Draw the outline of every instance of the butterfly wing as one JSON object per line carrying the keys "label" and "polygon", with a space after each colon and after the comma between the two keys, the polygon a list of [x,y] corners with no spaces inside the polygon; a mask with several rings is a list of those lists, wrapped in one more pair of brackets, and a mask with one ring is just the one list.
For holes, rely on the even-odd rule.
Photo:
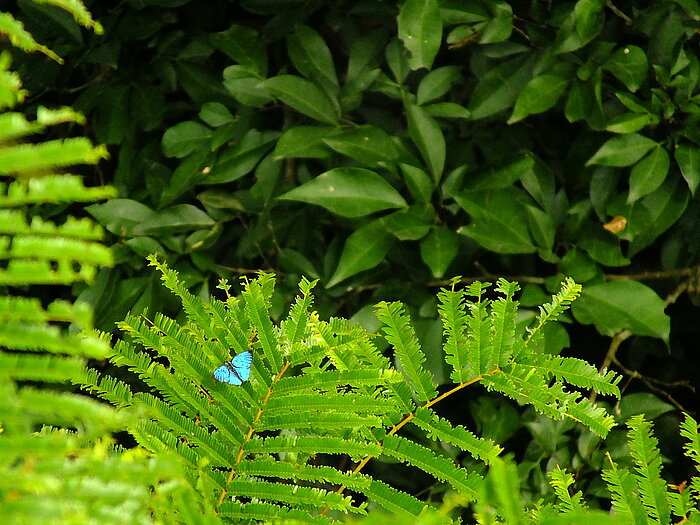
{"label": "butterfly wing", "polygon": [[233,357],[231,363],[236,373],[240,378],[242,382],[248,380],[250,376],[253,357],[253,353],[249,350],[240,353]]}
{"label": "butterfly wing", "polygon": [[245,351],[238,354],[218,368],[214,371],[213,376],[215,380],[237,386],[248,380],[250,376],[253,355],[251,351]]}

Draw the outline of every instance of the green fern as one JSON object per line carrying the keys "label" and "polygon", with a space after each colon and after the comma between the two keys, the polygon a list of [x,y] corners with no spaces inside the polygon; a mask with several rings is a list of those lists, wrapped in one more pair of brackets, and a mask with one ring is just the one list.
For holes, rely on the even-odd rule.
{"label": "green fern", "polygon": [[[86,305],[57,301],[46,304],[26,295],[26,286],[34,284],[70,284],[93,279],[98,268],[112,264],[112,252],[100,243],[102,228],[91,220],[69,217],[60,224],[40,218],[42,204],[91,202],[115,196],[113,187],[86,188],[79,177],[66,174],[53,174],[55,169],[78,164],[93,164],[106,156],[106,149],[80,137],[48,142],[36,141],[36,135],[59,123],[84,123],[84,118],[70,108],[51,109],[38,108],[35,120],[10,110],[27,96],[17,75],[10,70],[10,54],[0,53],[0,193],[0,285],[5,293],[0,299],[0,497],[0,514],[2,523],[113,524],[172,521],[173,515],[194,517],[188,523],[204,522],[201,501],[188,492],[180,455],[153,457],[143,449],[125,451],[113,445],[112,434],[136,423],[139,413],[120,411],[86,396],[74,394],[61,385],[84,375],[87,359],[104,359],[111,349],[106,339],[92,332],[92,312]],[[0,12],[0,31],[12,44],[26,51],[39,51],[60,62],[60,57],[34,40],[11,15]],[[77,0],[45,1],[67,10],[84,26],[100,29]],[[23,287],[21,295],[13,295],[16,287]]]}
{"label": "green fern", "polygon": [[[158,313],[150,319],[128,316],[119,326],[127,338],[115,345],[111,361],[138,375],[151,391],[135,393],[118,379],[88,371],[82,381],[86,388],[119,407],[147,415],[130,429],[141,446],[154,453],[180,454],[191,470],[191,487],[210,487],[204,498],[222,518],[314,522],[348,514],[365,514],[366,506],[344,492],[348,489],[396,515],[419,516],[427,504],[377,479],[361,474],[367,462],[386,456],[429,474],[464,501],[476,500],[484,489],[484,479],[420,442],[398,434],[410,423],[425,433],[427,441],[443,441],[471,454],[476,461],[494,464],[502,448],[438,416],[431,407],[453,393],[479,382],[560,419],[568,415],[604,436],[612,425],[612,418],[565,385],[618,395],[614,374],[602,375],[581,361],[547,357],[531,349],[515,328],[517,284],[499,281],[496,300],[481,300],[489,285],[473,285],[465,292],[443,290],[439,295],[446,339],[446,361],[454,367],[452,376],[463,380],[439,396],[435,381],[424,365],[426,359],[404,307],[398,303],[380,303],[376,309],[386,338],[395,351],[396,367],[374,347],[371,335],[342,319],[320,320],[313,310],[312,282],[301,280],[299,295],[278,327],[269,314],[275,279],[267,273],[245,283],[239,296],[232,296],[229,284],[220,283],[226,299],[205,301],[189,293],[173,270],[151,256],[148,261],[160,271],[164,285],[181,298],[188,320],[182,325]],[[211,372],[237,352],[253,350],[252,378],[239,387],[215,382]],[[357,465],[348,470],[313,464],[316,454],[349,456]],[[560,313],[556,306],[565,303],[574,284],[568,283],[538,323],[546,323]]]}

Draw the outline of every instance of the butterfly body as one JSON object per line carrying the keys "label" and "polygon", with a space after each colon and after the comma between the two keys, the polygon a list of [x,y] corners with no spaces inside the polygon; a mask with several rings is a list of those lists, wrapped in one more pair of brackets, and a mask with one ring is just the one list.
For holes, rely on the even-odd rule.
{"label": "butterfly body", "polygon": [[253,356],[252,351],[247,350],[236,355],[229,361],[227,361],[213,372],[213,378],[217,381],[234,385],[240,385],[249,379],[251,371],[251,367]]}

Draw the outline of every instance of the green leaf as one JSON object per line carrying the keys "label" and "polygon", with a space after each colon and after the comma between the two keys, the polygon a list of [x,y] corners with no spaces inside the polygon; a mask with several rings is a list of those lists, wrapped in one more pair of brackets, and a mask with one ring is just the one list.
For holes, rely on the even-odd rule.
{"label": "green leaf", "polygon": [[526,56],[518,56],[488,70],[479,81],[472,94],[469,106],[472,119],[479,119],[488,117],[506,109],[513,105],[524,86],[530,79],[537,60]]}
{"label": "green leaf", "polygon": [[656,141],[644,136],[636,134],[627,134],[618,137],[614,137],[605,142],[591,158],[586,162],[586,166],[596,164],[609,166],[622,167],[632,165],[642,158],[645,154],[659,144]]}
{"label": "green leaf", "polygon": [[604,63],[604,67],[608,70],[626,86],[629,91],[636,92],[645,80],[647,75],[648,65],[647,56],[641,48],[631,45],[619,49],[612,54],[608,60]]}
{"label": "green leaf", "polygon": [[436,182],[440,180],[444,167],[446,150],[445,139],[439,126],[435,120],[426,113],[424,109],[412,104],[406,104],[406,109],[408,120],[408,128],[410,137],[419,150],[433,177]]}
{"label": "green leaf", "polygon": [[202,182],[206,184],[211,184],[234,181],[251,172],[270,147],[272,143],[278,136],[278,132],[272,131],[259,132],[254,129],[250,129],[235,147],[226,149],[220,155]]}
{"label": "green leaf", "polygon": [[653,394],[646,392],[640,392],[638,393],[626,394],[621,399],[619,403],[619,417],[620,421],[625,421],[631,417],[637,415],[643,415],[647,420],[652,420],[659,416],[669,412],[675,410],[673,406],[661,400]]}
{"label": "green leaf", "polygon": [[324,207],[333,213],[345,217],[361,217],[378,211],[406,206],[406,202],[400,194],[379,175],[371,171],[360,168],[335,168],[324,173],[304,184],[277,198],[306,202]]}
{"label": "green leaf", "polygon": [[422,107],[428,115],[435,117],[456,118],[461,118],[468,119],[471,115],[470,111],[463,106],[462,105],[450,102],[444,102],[427,105]]}
{"label": "green leaf", "polygon": [[134,234],[134,227],[142,222],[154,213],[152,209],[137,201],[129,199],[113,199],[103,204],[93,204],[85,208],[93,217],[109,231],[118,236],[132,237]]}
{"label": "green leaf", "polygon": [[459,238],[457,234],[450,230],[444,227],[435,227],[428,236],[423,239],[420,244],[421,257],[431,270],[433,277],[437,279],[442,278],[445,272],[456,256],[459,248]]}
{"label": "green leaf", "polygon": [[332,96],[337,95],[339,86],[331,53],[323,39],[315,30],[305,25],[299,25],[294,33],[288,38],[288,53],[296,69],[307,78],[321,86],[328,93]]}
{"label": "green leaf", "polygon": [[211,129],[199,123],[192,121],[186,121],[178,124],[166,130],[163,136],[162,143],[163,153],[168,157],[172,157],[181,158],[188,155],[193,151],[201,147],[210,140],[212,133]]}
{"label": "green leaf", "polygon": [[682,215],[688,204],[689,198],[688,191],[684,189],[679,181],[668,177],[666,182],[653,192],[635,203],[630,220],[630,229],[632,236],[628,251],[628,256],[632,257],[644,248],[648,246],[660,235],[673,225]]}
{"label": "green leaf", "polygon": [[472,216],[472,224],[458,232],[471,237],[484,247],[498,253],[534,253],[536,249],[531,240],[521,206],[517,199],[518,193],[509,190],[482,190],[466,191],[454,196],[456,202]]}
{"label": "green leaf", "polygon": [[269,90],[272,94],[294,109],[306,115],[319,121],[331,124],[337,124],[337,116],[334,105],[325,93],[313,83],[300,77],[292,75],[281,75],[267,79],[261,85]]}
{"label": "green leaf", "polygon": [[547,250],[551,250],[553,246],[555,238],[555,226],[550,215],[544,211],[533,206],[524,206],[529,228],[533,239],[539,247]]}
{"label": "green leaf", "polygon": [[323,139],[323,142],[336,151],[353,158],[372,167],[381,162],[391,162],[395,160],[398,154],[394,143],[384,131],[376,126],[364,125],[335,134],[331,137]]}
{"label": "green leaf", "polygon": [[235,121],[235,119],[228,108],[222,104],[217,102],[207,102],[202,107],[198,117],[211,126],[218,127]]}
{"label": "green leaf", "polygon": [[379,220],[375,220],[359,228],[348,237],[344,247],[337,268],[325,287],[330,288],[346,279],[362,271],[373,268],[383,260],[391,245],[392,239]]}
{"label": "green leaf", "polygon": [[268,89],[261,85],[261,81],[265,79],[258,73],[243,66],[235,65],[224,68],[223,75],[223,85],[227,91],[231,93],[235,99],[246,105],[256,107],[264,105],[272,100],[272,96]]}
{"label": "green leaf", "polygon": [[450,88],[454,82],[461,78],[461,72],[459,66],[445,66],[436,69],[428,73],[421,81],[418,87],[416,98],[416,104],[422,105],[444,95]]}
{"label": "green leaf", "polygon": [[325,158],[330,156],[331,152],[323,143],[323,139],[332,135],[337,128],[331,127],[305,126],[295,126],[285,131],[278,140],[273,154],[276,159],[280,159],[289,157],[312,158]]}
{"label": "green leaf", "polygon": [[666,178],[670,165],[670,159],[666,150],[663,146],[659,146],[648,155],[637,163],[632,169],[629,183],[630,187],[627,203],[631,203],[659,188]]}
{"label": "green leaf", "polygon": [[647,113],[640,113],[628,112],[617,116],[606,125],[605,129],[610,132],[623,134],[634,133],[649,125],[652,125],[658,123],[658,117]]}
{"label": "green leaf", "polygon": [[442,22],[440,14],[438,0],[407,0],[401,8],[398,18],[398,35],[411,55],[409,61],[411,69],[418,69],[422,67],[430,69],[434,59],[440,47],[442,35]]}
{"label": "green leaf", "polygon": [[430,202],[434,187],[434,183],[426,173],[421,168],[406,164],[401,164],[400,166],[407,186],[414,199],[418,202]]}
{"label": "green leaf", "polygon": [[638,281],[621,280],[607,282],[603,284],[584,287],[581,297],[573,303],[572,308],[573,313],[577,320],[584,324],[594,324],[599,332],[604,335],[612,336],[624,330],[630,330],[633,334],[660,338],[668,342],[670,327],[670,319],[664,311],[665,305],[662,299],[651,289]]}
{"label": "green leaf", "polygon": [[399,210],[388,215],[380,219],[385,229],[401,241],[410,240],[417,240],[423,238],[430,230],[436,218],[434,210],[429,204],[415,204],[406,209]]}
{"label": "green leaf", "polygon": [[264,77],[267,72],[267,58],[265,45],[263,40],[257,31],[248,27],[234,24],[226,30],[222,32],[212,34],[209,41],[218,49],[222,51],[239,64],[255,72],[259,75]]}
{"label": "green leaf", "polygon": [[187,204],[179,204],[156,212],[140,221],[133,229],[134,235],[165,235],[198,229],[209,228],[216,223],[202,210],[194,206]]}
{"label": "green leaf", "polygon": [[693,145],[679,145],[674,153],[674,157],[680,168],[681,172],[689,187],[692,195],[694,196],[700,182],[700,148]]}
{"label": "green leaf", "polygon": [[558,75],[546,74],[534,78],[527,83],[518,96],[513,112],[507,124],[511,124],[521,120],[531,114],[541,113],[550,109],[555,105],[567,87],[569,80]]}

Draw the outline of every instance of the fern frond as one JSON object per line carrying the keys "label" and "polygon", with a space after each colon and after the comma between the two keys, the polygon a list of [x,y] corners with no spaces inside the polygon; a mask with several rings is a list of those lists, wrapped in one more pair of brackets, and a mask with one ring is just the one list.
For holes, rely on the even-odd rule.
{"label": "fern frond", "polygon": [[302,278],[299,284],[301,295],[297,297],[291,308],[287,319],[281,324],[282,332],[290,344],[296,343],[308,336],[310,332],[308,324],[309,318],[309,309],[312,304],[311,290],[317,284],[318,280],[310,282],[306,278]]}
{"label": "fern frond", "polygon": [[68,138],[34,144],[30,143],[20,144],[5,148],[0,148],[0,175],[20,175],[37,171],[58,168],[80,164],[95,164],[101,160],[110,157],[105,146],[93,146],[88,139],[82,137]]}
{"label": "fern frond", "polygon": [[407,439],[396,435],[390,435],[383,439],[383,452],[403,462],[416,467],[431,474],[438,479],[449,483],[456,491],[467,496],[471,499],[475,499],[482,481],[481,477],[457,466],[450,460],[437,454],[429,449]]}
{"label": "fern frond", "polygon": [[661,460],[658,448],[658,441],[652,434],[651,423],[645,420],[642,414],[629,419],[627,424],[630,429],[629,436],[630,452],[634,461],[639,492],[644,506],[649,517],[662,523],[667,523],[670,519],[669,499],[666,489],[666,484],[661,476]]}
{"label": "fern frond", "polygon": [[559,511],[565,514],[580,510],[585,510],[587,507],[584,501],[581,492],[575,492],[573,495],[569,493],[569,489],[574,483],[574,479],[572,475],[558,466],[549,472],[550,483],[559,501],[555,506]]}
{"label": "fern frond", "polygon": [[395,515],[402,516],[417,516],[421,514],[426,507],[424,503],[414,497],[377,480],[372,480],[370,486],[362,491],[373,501],[377,503]]}
{"label": "fern frond", "polygon": [[28,53],[37,51],[42,53],[59,63],[62,64],[63,60],[55,53],[47,47],[40,44],[35,40],[29,32],[24,29],[24,25],[13,17],[8,13],[0,13],[0,34],[5,35],[9,40],[12,45]]}
{"label": "fern frond", "polygon": [[353,490],[364,492],[372,482],[371,477],[358,473],[346,473],[340,472],[334,468],[325,466],[314,466],[288,463],[283,461],[277,461],[267,458],[258,458],[239,462],[237,466],[237,472],[251,476],[310,481],[344,485]]}
{"label": "fern frond", "polygon": [[346,385],[358,385],[375,386],[387,383],[396,383],[402,379],[399,373],[392,369],[375,370],[369,369],[361,369],[359,370],[348,370],[342,371],[330,370],[292,377],[284,377],[276,384],[275,391],[278,395],[313,389],[324,390],[333,390]]}
{"label": "fern frond", "polygon": [[494,354],[494,346],[491,337],[491,324],[488,314],[488,308],[491,302],[481,297],[490,284],[475,282],[466,288],[466,294],[476,298],[476,301],[467,303],[469,314],[467,320],[468,331],[467,354],[467,358],[478,365],[476,372],[480,375],[490,370],[495,366],[496,360]]}
{"label": "fern frond", "polygon": [[228,487],[229,493],[235,496],[240,496],[294,505],[298,507],[310,509],[315,508],[322,509],[326,506],[333,510],[363,514],[366,503],[358,507],[352,505],[351,497],[320,489],[265,481],[250,477],[241,476],[232,481]]}
{"label": "fern frond", "polygon": [[546,378],[554,377],[561,381],[565,381],[574,386],[587,389],[592,389],[599,394],[608,395],[613,395],[619,398],[620,394],[617,384],[621,378],[613,371],[608,371],[604,375],[599,373],[595,367],[580,359],[542,354],[534,354],[533,358],[535,362],[534,367]]}
{"label": "fern frond", "polygon": [[276,505],[270,503],[254,502],[247,503],[225,502],[220,507],[219,512],[221,516],[228,519],[243,520],[248,520],[253,519],[267,523],[286,523],[333,524],[338,522],[327,517],[317,513],[313,514],[303,510]]}
{"label": "fern frond", "polygon": [[612,507],[616,514],[622,519],[629,519],[636,525],[644,525],[648,524],[646,512],[637,493],[637,484],[634,477],[625,469],[619,469],[615,463],[609,458],[611,464],[610,468],[604,469],[601,475],[607,486],[612,496]]}
{"label": "fern frond", "polygon": [[[261,274],[260,278],[245,288],[242,295],[245,300],[245,308],[246,314],[256,332],[258,340],[262,348],[263,352],[273,374],[279,373],[283,366],[283,358],[277,350],[278,341],[276,332],[268,313],[270,297],[271,297],[275,278],[270,274]],[[266,287],[270,291],[268,296],[265,292]]]}
{"label": "fern frond", "polygon": [[377,416],[371,415],[359,415],[350,413],[346,414],[333,412],[300,411],[293,413],[286,413],[274,415],[263,414],[255,427],[256,431],[282,430],[314,429],[323,429],[334,432],[355,429],[363,427],[372,428],[382,427],[383,420]]}
{"label": "fern frond", "polygon": [[[685,455],[694,462],[696,471],[700,471],[700,428],[695,419],[688,414],[685,414],[685,418],[680,425],[680,434],[688,441],[684,445]],[[700,497],[700,476],[696,475],[691,478],[690,489],[696,497]]]}
{"label": "fern frond", "polygon": [[443,326],[443,334],[445,338],[444,349],[446,356],[446,362],[452,367],[451,378],[453,382],[458,383],[465,382],[477,375],[475,365],[478,361],[475,356],[468,355],[468,337],[466,333],[467,321],[467,315],[463,291],[450,290],[443,288],[438,294],[438,310]]}
{"label": "fern frond", "polygon": [[417,337],[408,317],[400,303],[392,303],[380,302],[376,307],[376,314],[380,321],[384,324],[383,331],[388,342],[394,347],[400,367],[400,372],[405,376],[417,399],[425,403],[437,395],[435,381],[429,371],[424,367],[425,357],[420,348]]}
{"label": "fern frond", "polygon": [[426,431],[431,438],[447,442],[471,454],[474,458],[489,463],[502,452],[503,449],[492,441],[480,438],[461,426],[454,427],[446,420],[441,418],[430,409],[423,407],[417,410],[414,418],[410,421]]}
{"label": "fern frond", "polygon": [[540,376],[535,368],[525,365],[511,364],[507,371],[503,370],[493,374],[485,376],[482,382],[489,389],[496,390],[519,402],[531,404],[535,410],[555,420],[559,420],[565,417],[569,417],[584,424],[597,434],[603,437],[611,430],[615,423],[614,419],[602,407],[596,406],[578,392],[566,392],[562,384],[558,383],[549,384],[549,380]]}
{"label": "fern frond", "polygon": [[537,317],[535,326],[527,329],[528,333],[528,341],[541,336],[541,328],[548,322],[556,320],[580,294],[582,287],[578,284],[570,277],[566,277],[561,285],[560,291],[552,297],[552,301],[539,307],[539,313]]}
{"label": "fern frond", "polygon": [[319,453],[334,454],[345,454],[355,459],[371,456],[375,457],[381,454],[382,450],[379,444],[355,441],[333,437],[317,436],[292,436],[285,435],[265,438],[253,438],[246,444],[246,453],[298,453],[315,454]]}
{"label": "fern frond", "polygon": [[75,0],[33,0],[39,4],[43,4],[52,5],[62,9],[70,14],[78,24],[89,29],[93,30],[95,34],[99,35],[103,34],[104,31],[100,23],[95,21],[92,17],[90,13],[85,7],[82,2]]}
{"label": "fern frond", "polygon": [[516,315],[519,302],[513,300],[513,296],[520,287],[515,283],[511,283],[499,277],[495,290],[504,296],[492,301],[491,306],[491,338],[496,360],[494,364],[501,367],[505,365],[511,357],[513,345],[515,340]]}

